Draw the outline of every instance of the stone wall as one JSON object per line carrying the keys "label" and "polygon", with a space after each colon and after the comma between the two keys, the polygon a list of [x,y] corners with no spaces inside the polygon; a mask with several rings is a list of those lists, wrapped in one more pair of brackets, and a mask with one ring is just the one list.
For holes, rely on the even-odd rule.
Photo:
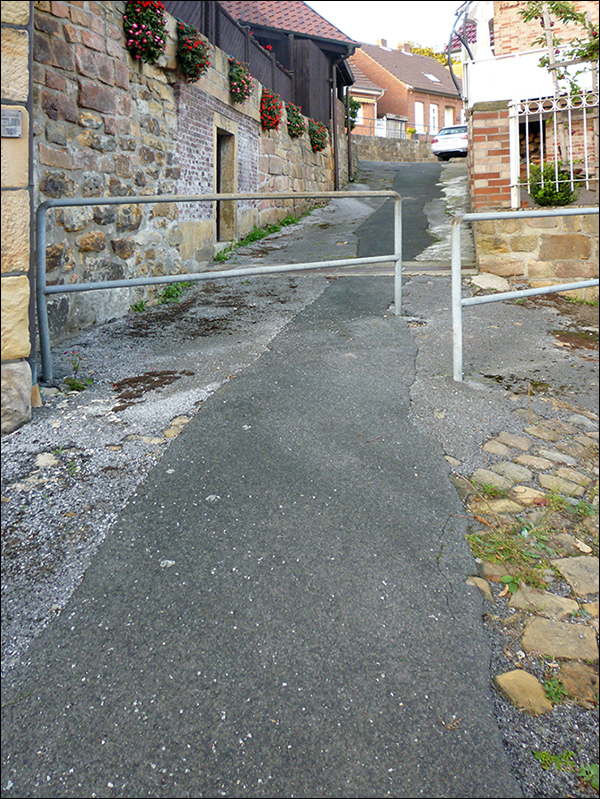
{"label": "stone wall", "polygon": [[[86,197],[212,193],[217,190],[217,148],[222,147],[225,160],[220,180],[221,192],[333,189],[333,159],[330,145],[323,153],[313,153],[307,135],[295,142],[288,136],[285,122],[276,133],[261,131],[259,107],[262,88],[258,83],[252,96],[243,104],[234,104],[229,91],[227,54],[211,46],[211,67],[197,83],[187,84],[177,68],[175,19],[168,17],[169,33],[166,52],[153,67],[134,60],[125,49],[121,20],[125,2],[88,3],[43,1],[35,3],[34,96],[36,181],[40,202],[50,197]],[[246,202],[222,204],[219,231],[213,203],[105,206],[55,210],[48,214],[48,279],[50,283],[85,282],[203,270],[220,245],[244,236],[253,226],[266,224],[305,207],[292,202],[275,210],[272,203]],[[56,341],[78,330],[125,314],[133,302],[152,300],[158,289],[146,287],[55,295],[48,305],[52,340]]]}
{"label": "stone wall", "polygon": [[[598,278],[598,217],[594,215],[576,216],[482,221],[474,224],[475,241],[479,268],[483,272],[488,272],[509,278],[524,279],[533,287],[538,287]],[[594,287],[565,293],[587,301],[598,300],[598,287]]]}
{"label": "stone wall", "polygon": [[360,160],[395,162],[414,162],[433,161],[437,160],[431,151],[430,143],[413,139],[396,139],[352,134],[352,146]]}
{"label": "stone wall", "polygon": [[32,395],[36,403],[36,389],[32,389],[32,375],[28,357],[31,353],[30,326],[29,322],[32,305],[30,286],[30,264],[31,198],[29,184],[29,140],[30,118],[27,106],[30,92],[29,84],[30,18],[30,4],[23,2],[2,2],[1,17],[2,70],[1,74],[2,112],[20,115],[21,129],[19,136],[2,138],[1,163],[2,224],[1,265],[1,434],[9,433],[31,418]]}

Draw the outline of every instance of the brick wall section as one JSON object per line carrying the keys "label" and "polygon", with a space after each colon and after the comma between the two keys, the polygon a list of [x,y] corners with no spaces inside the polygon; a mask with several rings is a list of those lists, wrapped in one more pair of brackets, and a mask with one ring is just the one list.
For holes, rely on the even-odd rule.
{"label": "brick wall section", "polygon": [[[495,52],[496,56],[535,49],[533,42],[543,34],[543,29],[537,19],[525,24],[519,15],[519,8],[524,7],[525,3],[505,0],[494,0],[494,26]],[[556,20],[553,30],[554,35],[566,42],[570,41],[581,29],[571,23],[567,25],[561,24]],[[598,26],[599,12],[598,2],[576,0],[572,3],[577,11],[588,12],[593,22]]]}
{"label": "brick wall section", "polygon": [[508,107],[506,103],[478,103],[471,109],[468,118],[470,149],[468,160],[472,210],[510,208],[510,173]]}

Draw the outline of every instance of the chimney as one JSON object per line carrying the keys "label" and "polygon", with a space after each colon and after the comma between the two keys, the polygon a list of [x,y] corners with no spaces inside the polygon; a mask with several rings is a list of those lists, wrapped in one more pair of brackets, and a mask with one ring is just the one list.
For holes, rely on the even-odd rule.
{"label": "chimney", "polygon": [[410,43],[408,42],[404,42],[402,43],[398,43],[397,45],[397,49],[404,52],[410,53],[412,52]]}
{"label": "chimney", "polygon": [[377,39],[376,42],[377,45],[381,47],[387,48],[387,40],[385,39]]}

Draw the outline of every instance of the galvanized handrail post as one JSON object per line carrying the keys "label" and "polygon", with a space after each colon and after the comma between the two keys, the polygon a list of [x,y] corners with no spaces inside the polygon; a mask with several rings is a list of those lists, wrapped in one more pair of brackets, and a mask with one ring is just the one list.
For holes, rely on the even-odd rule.
{"label": "galvanized handrail post", "polygon": [[453,346],[453,375],[455,381],[462,381],[462,295],[461,232],[462,215],[453,219],[451,225],[451,280],[452,302]]}
{"label": "galvanized handrail post", "polygon": [[394,276],[394,300],[395,316],[402,316],[402,200],[400,196],[394,197],[394,257],[395,261]]}
{"label": "galvanized handrail post", "polygon": [[46,287],[46,223],[48,204],[43,202],[36,211],[36,251],[35,255],[36,261],[36,295],[39,339],[40,339],[40,350],[42,373],[42,379],[46,382],[51,382],[53,378],[50,343]]}

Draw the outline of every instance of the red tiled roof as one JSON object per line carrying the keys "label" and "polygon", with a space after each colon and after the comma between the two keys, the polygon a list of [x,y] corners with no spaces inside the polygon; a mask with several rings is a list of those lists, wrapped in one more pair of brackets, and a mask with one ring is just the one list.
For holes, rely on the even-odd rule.
{"label": "red tiled roof", "polygon": [[[361,44],[361,51],[374,60],[396,78],[405,84],[422,91],[446,95],[457,96],[457,91],[452,80],[449,70],[434,58],[429,57],[369,44]],[[363,71],[366,67],[364,61]]]}
{"label": "red tiled roof", "polygon": [[360,68],[356,62],[356,57],[350,57],[349,60],[351,71],[354,77],[355,81],[351,88],[353,90],[364,90],[376,92],[381,92],[383,91],[382,87],[378,86],[369,79]]}
{"label": "red tiled roof", "polygon": [[302,34],[306,36],[343,42],[354,43],[351,39],[322,17],[305,3],[297,0],[288,0],[284,1],[276,0],[221,0],[221,4],[230,15],[239,22],[250,23],[288,32]]}

